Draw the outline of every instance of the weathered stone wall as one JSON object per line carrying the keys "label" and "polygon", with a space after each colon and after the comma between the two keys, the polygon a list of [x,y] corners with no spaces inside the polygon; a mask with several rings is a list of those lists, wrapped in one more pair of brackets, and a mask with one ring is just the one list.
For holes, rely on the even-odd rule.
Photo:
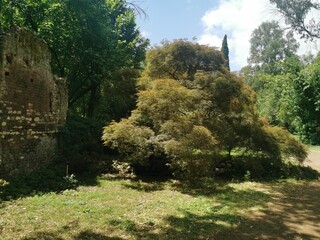
{"label": "weathered stone wall", "polygon": [[67,89],[64,80],[54,77],[51,72],[50,61],[50,53],[45,42],[38,38],[32,33],[21,29],[0,35],[0,176],[10,176],[29,172],[41,167],[45,166],[52,161],[56,152],[57,144],[57,134],[59,130],[65,122],[67,110]]}

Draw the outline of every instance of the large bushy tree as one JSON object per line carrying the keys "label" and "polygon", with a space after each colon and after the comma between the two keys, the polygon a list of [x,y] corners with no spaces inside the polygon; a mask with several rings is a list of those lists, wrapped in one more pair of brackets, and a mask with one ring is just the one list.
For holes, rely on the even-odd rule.
{"label": "large bushy tree", "polygon": [[[214,175],[217,167],[226,169],[227,163],[233,163],[234,159],[240,156],[249,156],[255,159],[263,159],[264,165],[271,167],[276,162],[281,162],[281,155],[290,155],[303,162],[306,153],[301,145],[287,134],[283,137],[286,131],[273,128],[259,119],[255,105],[255,94],[251,89],[242,83],[241,79],[229,72],[224,66],[225,62],[221,52],[213,48],[181,40],[166,42],[162,45],[151,49],[147,54],[147,67],[143,77],[140,81],[141,90],[138,95],[137,106],[129,118],[116,122],[104,128],[103,139],[105,145],[117,149],[123,155],[125,160],[135,166],[140,165],[149,166],[157,162],[169,165],[171,170],[176,176],[188,178]],[[295,144],[297,152],[287,147],[289,142]],[[288,141],[281,141],[287,138]]]}
{"label": "large bushy tree", "polygon": [[221,52],[208,46],[203,46],[186,41],[181,40],[177,40],[172,43],[167,41],[163,41],[162,45],[151,48],[146,57],[147,65],[145,73],[148,76],[152,78],[171,78],[176,80],[193,79],[198,70],[209,71],[219,71],[223,68],[225,61]]}

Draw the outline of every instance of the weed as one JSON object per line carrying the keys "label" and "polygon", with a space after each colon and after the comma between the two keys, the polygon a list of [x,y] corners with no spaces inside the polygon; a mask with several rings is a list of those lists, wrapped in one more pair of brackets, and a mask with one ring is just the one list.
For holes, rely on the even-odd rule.
{"label": "weed", "polygon": [[77,185],[78,181],[75,176],[76,175],[72,174],[70,175],[66,175],[64,178],[64,179],[66,182],[68,190],[70,188],[75,188]]}
{"label": "weed", "polygon": [[12,178],[6,181],[0,188],[0,199],[5,200],[10,200],[26,196],[42,195],[49,192],[58,192],[62,191],[66,189],[71,189],[76,187],[78,181],[73,174],[68,176],[64,177],[64,164],[57,164],[48,168],[33,172],[27,175],[23,175]]}
{"label": "weed", "polygon": [[251,172],[248,170],[247,170],[244,176],[244,180],[246,181],[250,181],[251,179]]}

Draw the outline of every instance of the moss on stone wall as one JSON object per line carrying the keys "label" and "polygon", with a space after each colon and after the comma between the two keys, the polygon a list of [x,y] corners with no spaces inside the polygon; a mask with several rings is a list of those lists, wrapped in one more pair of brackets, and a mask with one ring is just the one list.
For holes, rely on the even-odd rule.
{"label": "moss on stone wall", "polygon": [[67,88],[64,79],[56,79],[51,72],[50,61],[50,53],[46,44],[34,34],[25,30],[20,29],[16,29],[2,35],[2,49],[0,49],[0,55],[3,59],[0,65],[0,177],[9,176],[30,172],[39,168],[47,165],[53,160],[57,145],[57,134],[60,128],[65,123],[67,108]]}

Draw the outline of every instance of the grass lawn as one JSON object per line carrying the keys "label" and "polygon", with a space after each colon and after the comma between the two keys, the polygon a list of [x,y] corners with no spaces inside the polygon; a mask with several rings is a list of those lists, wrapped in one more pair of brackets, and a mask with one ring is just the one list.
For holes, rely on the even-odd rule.
{"label": "grass lawn", "polygon": [[258,216],[268,210],[268,204],[272,203],[278,195],[300,187],[304,189],[307,182],[265,183],[255,183],[249,182],[239,183],[207,182],[203,184],[186,185],[177,181],[157,182],[147,182],[139,180],[130,180],[116,179],[108,176],[98,178],[96,184],[89,186],[81,186],[74,190],[69,190],[59,193],[46,193],[39,195],[27,196],[0,203],[0,239],[5,240],[20,239],[29,240],[33,239],[58,240],[72,239],[76,240],[89,239],[115,240],[132,239],[234,239],[234,235],[230,234],[239,232],[243,228],[248,229],[255,224],[252,216]]}

